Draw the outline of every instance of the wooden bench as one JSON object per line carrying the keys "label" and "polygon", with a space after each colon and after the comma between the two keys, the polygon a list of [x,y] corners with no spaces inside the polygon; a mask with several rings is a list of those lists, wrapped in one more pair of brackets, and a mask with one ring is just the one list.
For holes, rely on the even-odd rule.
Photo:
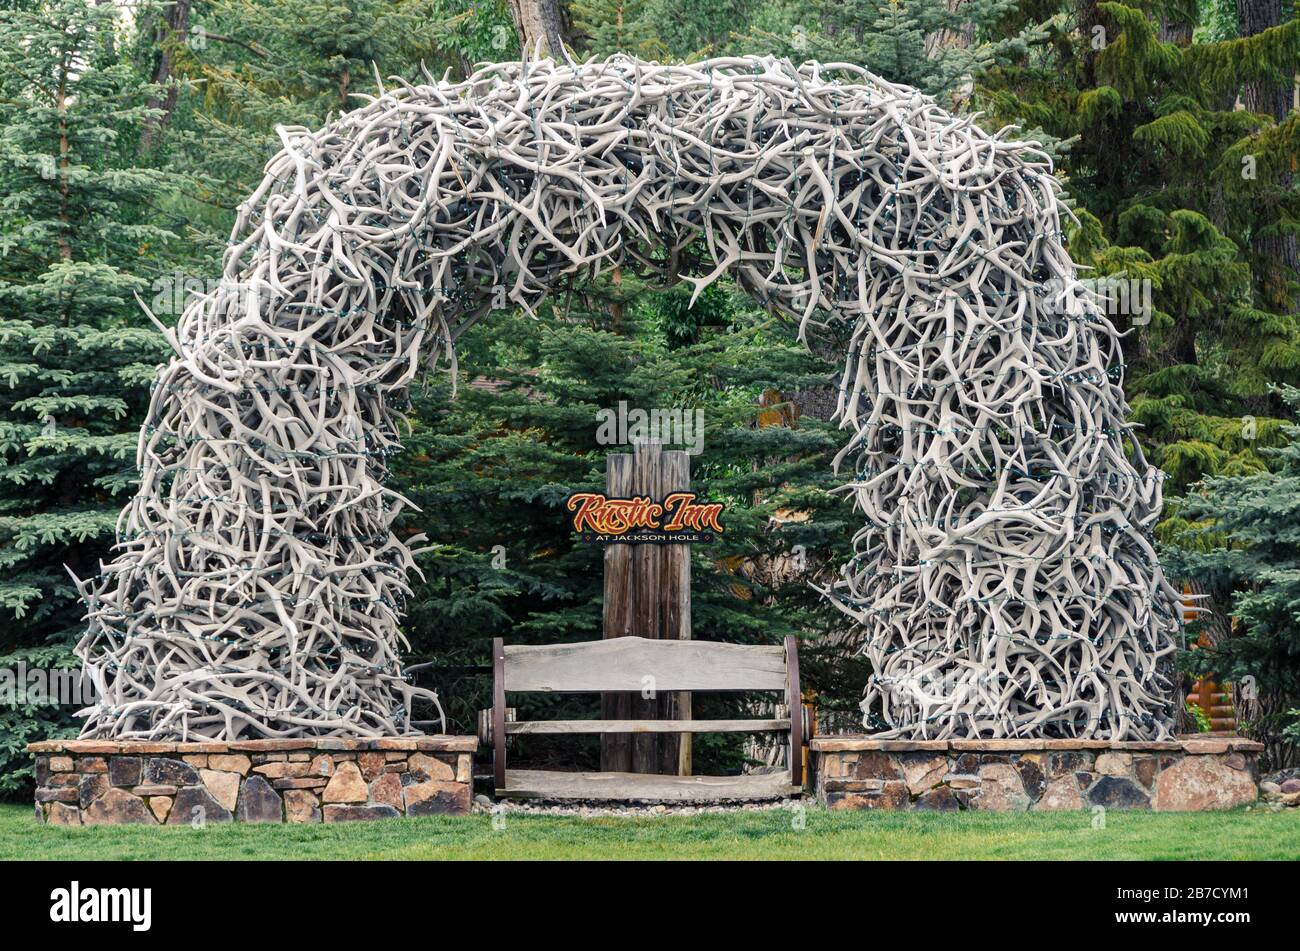
{"label": "wooden bench", "polygon": [[[493,641],[493,708],[480,714],[482,738],[493,746],[496,796],[509,798],[701,801],[729,799],[769,799],[799,794],[802,790],[804,725],[796,639],[787,636],[784,646],[752,646],[690,640],[662,640],[628,636],[578,643],[538,646],[506,646],[499,637]],[[776,731],[789,733],[789,771],[735,776],[681,776],[640,773],[507,770],[506,739],[509,735],[544,734],[759,732]],[[784,701],[772,719],[683,720],[564,720],[516,722],[505,701],[508,692],[640,692],[649,687],[657,692],[720,691],[781,691]]]}

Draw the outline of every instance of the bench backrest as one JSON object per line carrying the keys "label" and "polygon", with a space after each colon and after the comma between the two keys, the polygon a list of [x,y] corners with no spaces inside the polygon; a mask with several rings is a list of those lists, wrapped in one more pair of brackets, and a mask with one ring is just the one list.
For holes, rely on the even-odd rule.
{"label": "bench backrest", "polygon": [[630,636],[578,643],[534,646],[504,645],[504,684],[507,691],[560,693],[645,690],[647,686],[656,691],[715,691],[786,690],[789,682],[784,646],[757,646],[701,641],[661,640]]}

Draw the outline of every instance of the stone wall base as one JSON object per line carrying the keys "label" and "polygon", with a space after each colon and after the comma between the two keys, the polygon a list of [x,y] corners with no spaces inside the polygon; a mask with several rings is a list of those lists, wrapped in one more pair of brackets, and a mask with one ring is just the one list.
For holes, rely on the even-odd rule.
{"label": "stone wall base", "polygon": [[1193,811],[1227,809],[1255,802],[1258,794],[1258,757],[1263,745],[1233,736],[1204,736],[1149,743],[1063,740],[910,741],[873,739],[866,736],[824,736],[811,739],[817,800],[832,809],[1043,811],[1090,809],[1096,807],[1166,811]]}
{"label": "stone wall base", "polygon": [[49,824],[69,826],[118,824],[195,825],[229,822],[316,823],[441,814],[466,814],[470,811],[472,758],[478,742],[474,737],[426,736],[372,739],[312,739],[169,743],[86,740],[48,741],[31,744],[27,750],[36,756],[36,819]]}

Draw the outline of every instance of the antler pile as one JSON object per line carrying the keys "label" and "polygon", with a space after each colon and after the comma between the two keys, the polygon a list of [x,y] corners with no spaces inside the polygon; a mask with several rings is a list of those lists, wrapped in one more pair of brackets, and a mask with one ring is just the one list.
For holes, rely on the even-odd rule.
{"label": "antler pile", "polygon": [[86,733],[141,738],[405,732],[414,696],[399,667],[399,621],[412,553],[389,529],[404,501],[382,487],[407,389],[427,349],[447,354],[465,327],[491,307],[532,306],[568,277],[623,264],[705,285],[727,271],[767,307],[798,319],[804,334],[842,325],[850,334],[838,419],[855,434],[840,456],[858,469],[849,488],[868,519],[835,597],[864,627],[864,648],[878,670],[863,706],[900,736],[1163,736],[1165,682],[1158,667],[1173,650],[1176,594],[1163,578],[1146,535],[1160,508],[1160,483],[1124,427],[1116,333],[1082,292],[1060,236],[1060,203],[1045,155],[947,114],[930,99],[851,67],[741,57],[670,67],[620,57],[584,65],[531,62],[484,66],[463,83],[403,84],[319,131],[282,128],[283,149],[239,217],[218,289],[187,308],[173,337],[178,356],[161,372],[140,446],[141,493],[122,514],[116,558],[84,586],[91,627],[78,649],[103,698],[90,712]]}

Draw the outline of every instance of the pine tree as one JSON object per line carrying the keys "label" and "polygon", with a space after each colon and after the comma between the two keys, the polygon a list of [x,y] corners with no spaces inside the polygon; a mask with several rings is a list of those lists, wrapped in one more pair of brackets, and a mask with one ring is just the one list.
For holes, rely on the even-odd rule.
{"label": "pine tree", "polygon": [[502,0],[479,3],[456,0],[206,0],[193,6],[188,39],[177,53],[174,70],[180,89],[176,109],[178,119],[169,146],[173,168],[188,174],[190,203],[184,208],[208,234],[215,249],[225,242],[235,209],[260,179],[265,162],[283,147],[276,126],[322,127],[330,118],[356,107],[379,89],[376,73],[387,83],[392,75],[419,80],[422,64],[435,76],[448,68],[464,73],[476,60],[495,60],[518,53]]}
{"label": "pine tree", "polygon": [[[1142,439],[1155,464],[1169,474],[1171,495],[1180,492],[1205,474],[1256,472],[1265,464],[1256,449],[1277,443],[1282,407],[1269,385],[1300,380],[1300,324],[1294,311],[1262,291],[1260,259],[1251,249],[1252,233],[1295,228],[1300,194],[1278,185],[1297,152],[1300,123],[1233,108],[1236,97],[1251,81],[1290,75],[1300,51],[1300,22],[1294,21],[1252,37],[1205,42],[1194,39],[1196,6],[1090,3],[1051,6],[1046,10],[1050,41],[1040,50],[992,70],[980,83],[976,105],[988,110],[990,127],[1014,122],[1064,145],[1059,166],[1078,208],[1079,225],[1069,234],[1073,260],[1107,279],[1151,283],[1150,307],[1112,313],[1126,337],[1127,387],[1135,421],[1145,426]],[[1045,11],[1031,8],[1009,19],[1010,29]],[[1171,520],[1162,532],[1166,535],[1179,527]]]}
{"label": "pine tree", "polygon": [[584,54],[603,58],[619,52],[652,57],[662,53],[666,47],[653,36],[653,29],[648,19],[646,0],[574,0],[570,7],[573,29],[580,39],[579,45]]}
{"label": "pine tree", "polygon": [[690,61],[737,52],[737,38],[744,35],[761,6],[746,0],[646,0],[644,19],[650,26],[660,51],[657,58]]}
{"label": "pine tree", "polygon": [[[1190,653],[1195,673],[1212,673],[1220,679],[1250,685],[1244,692],[1253,715],[1242,727],[1267,745],[1266,758],[1275,769],[1300,763],[1300,712],[1294,709],[1300,702],[1300,552],[1295,526],[1300,523],[1300,427],[1291,422],[1282,428],[1288,441],[1282,448],[1264,451],[1276,464],[1276,470],[1236,476],[1212,477],[1181,503],[1184,517],[1198,524],[1179,536],[1180,546],[1165,557],[1174,569],[1206,580],[1216,589],[1234,591],[1230,608],[1236,623],[1233,636]],[[1283,394],[1292,408],[1300,408],[1300,390],[1287,387]],[[1290,723],[1290,742],[1281,734]]]}
{"label": "pine tree", "polygon": [[1031,21],[1005,34],[1000,28],[1017,0],[784,0],[762,7],[747,43],[799,61],[846,62],[863,66],[891,82],[904,83],[957,105],[967,96],[971,81],[995,64],[1025,53],[1042,35]]}
{"label": "pine tree", "polygon": [[[145,327],[132,294],[147,290],[174,235],[152,223],[160,176],[133,164],[151,90],[114,48],[121,22],[118,7],[81,0],[50,0],[0,11],[0,254],[0,604],[8,620],[0,637],[0,669],[76,667],[70,649],[80,635],[83,609],[64,564],[83,577],[93,575],[111,543],[117,514],[133,492],[135,440],[155,366],[164,356],[161,335]],[[28,703],[0,710],[0,792],[13,793],[30,781],[25,742],[74,730],[71,708]]]}
{"label": "pine tree", "polygon": [[520,55],[517,35],[506,0],[436,0],[432,15],[445,26],[436,46],[424,51],[422,55],[430,71],[436,72],[451,67],[453,74],[462,77],[469,75],[476,64],[510,59]]}
{"label": "pine tree", "polygon": [[[1264,208],[1263,227],[1252,227],[1248,237],[1257,275],[1257,289],[1261,300],[1270,308],[1293,311],[1300,308],[1300,284],[1296,284],[1300,266],[1297,244],[1296,190],[1294,180],[1297,132],[1294,127],[1300,120],[1293,110],[1295,74],[1293,68],[1286,71],[1270,71],[1250,77],[1242,91],[1242,101],[1246,111],[1271,117],[1281,129],[1278,144],[1282,146],[1283,166],[1265,179],[1268,186],[1256,189],[1251,197]],[[1237,25],[1240,36],[1248,40],[1286,23],[1294,13],[1288,0],[1237,0]]]}

